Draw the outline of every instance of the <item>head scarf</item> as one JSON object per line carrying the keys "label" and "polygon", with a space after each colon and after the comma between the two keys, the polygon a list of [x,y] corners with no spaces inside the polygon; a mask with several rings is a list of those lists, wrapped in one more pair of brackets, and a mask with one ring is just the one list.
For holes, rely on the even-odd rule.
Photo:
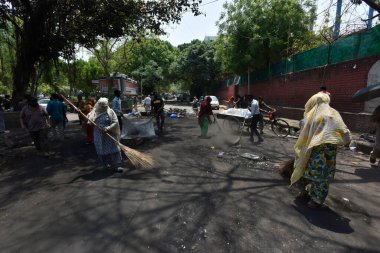
{"label": "head scarf", "polygon": [[328,95],[324,93],[317,93],[310,98],[306,104],[304,116],[305,124],[296,143],[294,148],[296,156],[294,166],[294,171],[291,178],[291,184],[293,184],[299,180],[303,175],[313,147],[328,143],[330,144],[343,145],[349,142],[350,138],[350,132],[344,123],[339,113],[329,105],[330,99]]}
{"label": "head scarf", "polygon": [[107,113],[108,107],[108,98],[102,97],[97,101],[97,102],[94,107],[92,111],[90,112],[89,117],[92,121],[94,121],[100,116],[106,113]]}

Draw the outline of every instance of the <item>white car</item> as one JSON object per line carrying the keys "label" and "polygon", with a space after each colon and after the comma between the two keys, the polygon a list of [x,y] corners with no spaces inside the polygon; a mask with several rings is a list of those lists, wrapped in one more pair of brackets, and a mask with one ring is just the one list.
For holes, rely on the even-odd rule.
{"label": "white car", "polygon": [[50,100],[51,99],[45,98],[38,100],[38,104],[40,105],[46,110],[47,105]]}
{"label": "white car", "polygon": [[211,101],[211,105],[212,109],[219,110],[219,102],[217,97],[215,96],[208,96],[212,99]]}

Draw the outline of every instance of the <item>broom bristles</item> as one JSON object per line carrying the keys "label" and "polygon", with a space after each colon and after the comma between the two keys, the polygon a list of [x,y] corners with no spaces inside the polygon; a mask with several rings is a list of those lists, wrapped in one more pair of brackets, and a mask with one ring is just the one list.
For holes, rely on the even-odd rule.
{"label": "broom bristles", "polygon": [[279,171],[282,175],[290,177],[292,175],[294,167],[294,159],[290,159],[292,160],[283,161],[280,165]]}
{"label": "broom bristles", "polygon": [[135,167],[146,169],[152,169],[154,166],[154,161],[153,157],[149,154],[144,154],[136,150],[125,146],[121,144],[120,143],[120,147],[127,157]]}
{"label": "broom bristles", "polygon": [[241,136],[240,136],[236,139],[235,140],[233,143],[233,145],[236,145],[240,142]]}

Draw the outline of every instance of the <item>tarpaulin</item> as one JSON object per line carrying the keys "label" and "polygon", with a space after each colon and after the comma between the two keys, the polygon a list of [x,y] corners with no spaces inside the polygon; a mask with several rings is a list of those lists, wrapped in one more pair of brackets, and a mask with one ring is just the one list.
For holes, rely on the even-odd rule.
{"label": "tarpaulin", "polygon": [[133,119],[123,118],[123,128],[121,134],[121,139],[128,139],[155,137],[155,132],[153,124],[153,118],[147,119]]}

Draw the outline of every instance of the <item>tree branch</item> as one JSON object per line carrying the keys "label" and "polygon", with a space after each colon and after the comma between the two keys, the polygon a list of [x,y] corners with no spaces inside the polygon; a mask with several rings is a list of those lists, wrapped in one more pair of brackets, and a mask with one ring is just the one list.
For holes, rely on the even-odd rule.
{"label": "tree branch", "polygon": [[377,3],[373,0],[363,0],[363,2],[364,2],[375,10],[380,13],[380,4]]}
{"label": "tree branch", "polygon": [[20,24],[17,24],[16,20],[15,20],[9,16],[7,12],[4,9],[0,8],[0,14],[2,14],[6,20],[7,20],[12,23],[17,31],[18,32],[22,34],[22,30],[20,26],[18,25]]}

